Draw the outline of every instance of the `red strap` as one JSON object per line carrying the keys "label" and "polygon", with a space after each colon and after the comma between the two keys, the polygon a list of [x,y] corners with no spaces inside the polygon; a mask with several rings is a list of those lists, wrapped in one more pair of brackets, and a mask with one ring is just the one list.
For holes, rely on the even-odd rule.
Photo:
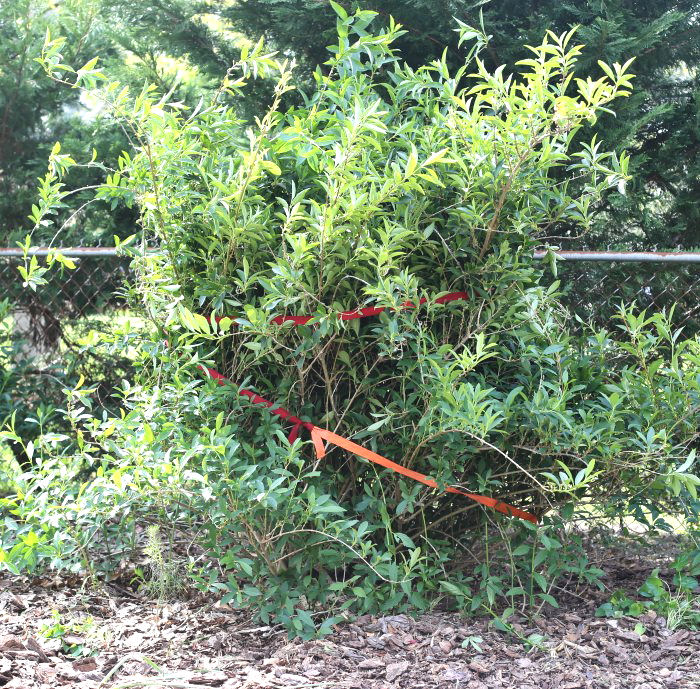
{"label": "red strap", "polygon": [[[270,412],[289,422],[295,424],[292,433],[296,432],[293,438],[289,439],[291,443],[298,436],[299,428],[303,427],[310,431],[314,428],[314,424],[302,420],[294,416],[287,410],[283,408],[270,409],[275,405],[252,391],[244,389],[239,389],[239,394],[249,398],[253,404],[260,404],[268,408]],[[233,384],[230,380],[214,369],[199,365],[200,370],[204,371],[221,385]]]}
{"label": "red strap", "polygon": [[[319,459],[325,456],[324,440],[366,459],[433,488],[439,487],[436,482],[425,475],[402,466],[339,435],[293,416],[289,411],[281,407],[273,409],[273,403],[249,390],[239,389],[239,394],[249,398],[255,404],[260,404],[268,408],[270,412],[293,424],[289,437],[290,443],[296,440],[302,426],[310,431],[316,454]],[[449,486],[445,490],[451,493],[462,495],[504,514],[537,523],[537,518],[531,514],[490,497],[465,492],[459,489]],[[378,315],[389,307],[366,307],[350,311],[341,312],[337,314],[340,319],[346,321]],[[272,322],[278,324],[291,322],[296,326],[305,325],[315,317],[310,316],[280,315],[273,318]],[[457,300],[467,300],[470,296],[465,292],[452,292],[436,299],[435,303],[445,303]],[[213,369],[199,366],[220,384],[224,385],[232,382]],[[406,309],[416,308],[414,303],[407,301],[401,304],[401,308]],[[427,304],[427,298],[420,298],[419,304]],[[224,317],[217,317],[217,322]]]}
{"label": "red strap", "polygon": [[[393,310],[393,308],[387,307],[364,307],[364,308],[336,313],[339,319],[345,321],[353,320],[378,315],[388,309]],[[305,325],[313,320],[314,316],[284,315],[272,317],[271,322],[280,325],[287,322],[291,322],[296,326],[300,326]],[[434,302],[442,304],[457,300],[469,300],[469,295],[465,292],[452,292],[436,299]],[[408,301],[404,301],[399,308],[403,309],[411,309],[416,308],[415,303]],[[425,298],[420,298],[419,304],[425,304],[428,300]],[[215,321],[221,321],[225,316],[218,316]]]}

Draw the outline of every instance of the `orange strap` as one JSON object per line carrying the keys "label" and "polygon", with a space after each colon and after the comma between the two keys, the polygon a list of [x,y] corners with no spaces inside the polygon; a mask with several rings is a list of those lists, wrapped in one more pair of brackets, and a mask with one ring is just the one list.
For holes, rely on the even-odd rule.
{"label": "orange strap", "polygon": [[[318,457],[322,458],[325,454],[324,440],[351,452],[356,455],[378,464],[433,488],[440,488],[436,482],[425,475],[402,466],[378,454],[328,430],[314,426],[310,433]],[[457,494],[470,498],[476,502],[507,515],[518,517],[536,524],[538,519],[532,514],[492,498],[478,494],[468,493],[448,485],[445,492]]]}
{"label": "orange strap", "polygon": [[[310,431],[311,437],[317,457],[322,459],[326,453],[325,441],[348,451],[358,456],[380,465],[432,488],[439,488],[438,483],[423,474],[398,464],[350,440],[328,430],[316,426],[310,422],[301,420],[282,407],[277,407],[271,402],[249,390],[239,388],[239,394],[248,398],[255,404],[266,406],[270,412],[289,422],[294,424],[290,439],[290,443],[296,439],[299,429],[303,427]],[[462,495],[478,503],[507,515],[516,517],[537,524],[537,518],[530,513],[489,497],[477,494],[466,492],[448,485],[445,490],[450,493]],[[200,365],[200,369],[204,371],[220,385],[233,384],[230,380],[217,371]]]}

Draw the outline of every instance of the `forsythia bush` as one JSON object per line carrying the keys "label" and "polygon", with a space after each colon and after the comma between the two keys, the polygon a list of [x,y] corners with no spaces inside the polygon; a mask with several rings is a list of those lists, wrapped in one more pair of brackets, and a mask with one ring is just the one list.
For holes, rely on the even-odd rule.
{"label": "forsythia bush", "polygon": [[[144,237],[157,237],[161,252],[135,257],[141,276],[138,293],[159,335],[142,347],[139,384],[125,387],[122,418],[94,419],[80,403],[87,394],[76,388],[69,411],[83,447],[79,463],[46,446],[38,474],[20,477],[21,495],[4,503],[19,518],[4,530],[6,561],[11,568],[42,563],[99,570],[112,566],[106,543],[137,544],[140,521],[156,519],[174,531],[195,532],[198,549],[186,565],[200,586],[223,591],[227,601],[256,605],[263,620],[281,620],[297,633],[327,632],[339,612],[425,608],[442,592],[470,608],[497,609],[501,625],[518,605],[556,604],[551,592],[562,574],[597,578],[576,541],[560,528],[583,502],[616,514],[692,506],[697,480],[689,471],[697,439],[700,345],[672,330],[669,317],[623,307],[611,331],[576,333],[557,298],[558,282],[546,282],[532,251],[565,224],[587,229],[591,207],[606,188],[624,186],[628,159],[581,142],[583,130],[631,87],[627,66],[601,64],[599,78],[574,79],[571,72],[580,48],[567,35],[549,35],[519,63],[520,74],[488,73],[477,57],[487,40],[481,31],[460,25],[461,43],[471,46],[462,69],[451,75],[442,60],[412,71],[391,48],[400,26],[377,35],[368,32],[372,11],[349,16],[338,7],[338,42],[312,93],[293,94],[292,66],[263,53],[260,44],[231,69],[213,101],[189,113],[146,89],[136,97],[108,82],[101,96],[140,145],[135,157],[124,154],[97,197],[131,201],[140,207]],[[332,446],[319,460],[305,429],[290,440],[291,426],[237,392],[249,388],[287,410],[447,485],[494,497],[538,515],[541,527],[498,514],[463,497],[427,487]],[[270,109],[252,123],[241,121],[234,107],[249,77],[278,70],[279,80]],[[61,41],[48,41],[42,60],[48,72],[84,87],[105,80],[92,63],[74,73],[60,64]],[[60,177],[74,163],[55,151],[52,161],[53,197],[60,198]],[[389,307],[371,318],[341,320],[337,313],[372,306]],[[220,371],[234,383],[220,386],[199,370],[200,363]],[[311,315],[307,325],[272,322],[279,315]],[[458,290],[467,297],[439,304],[438,297]],[[38,213],[50,214],[51,194]]]}

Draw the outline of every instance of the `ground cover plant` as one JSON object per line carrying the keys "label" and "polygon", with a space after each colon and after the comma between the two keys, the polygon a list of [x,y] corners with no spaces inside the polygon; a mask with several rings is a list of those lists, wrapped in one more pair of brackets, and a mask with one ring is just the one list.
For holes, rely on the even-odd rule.
{"label": "ground cover plant", "polygon": [[[466,64],[453,74],[443,59],[409,69],[391,46],[401,27],[370,33],[373,11],[349,15],[337,5],[339,38],[326,65],[314,73],[316,88],[284,112],[279,105],[291,85],[291,66],[255,45],[227,74],[219,93],[241,98],[248,81],[259,74],[279,79],[268,111],[248,123],[217,97],[191,111],[147,88],[135,96],[102,75],[94,60],[77,71],[62,63],[63,40],[48,37],[40,62],[53,77],[77,87],[100,87],[100,97],[139,144],[136,155],[123,154],[97,198],[133,202],[140,209],[143,238],[157,237],[161,251],[155,255],[133,250],[143,308],[158,331],[140,350],[141,376],[121,391],[122,413],[115,417],[90,414],[83,382],[70,392],[66,411],[80,450],[37,442],[38,470],[17,478],[17,496],[6,500],[0,557],[11,571],[49,566],[107,576],[143,545],[144,525],[162,525],[147,539],[157,593],[168,595],[163,573],[182,571],[201,588],[221,592],[226,603],[251,606],[262,620],[281,622],[294,634],[328,633],[341,614],[425,609],[444,599],[464,610],[487,610],[503,629],[514,612],[557,604],[555,594],[565,577],[595,581],[603,572],[591,564],[570,526],[579,506],[662,526],[662,513],[697,515],[697,479],[692,471],[698,440],[700,344],[672,327],[672,314],[652,314],[622,305],[610,329],[573,334],[555,282],[545,287],[531,251],[562,224],[589,225],[591,204],[610,186],[624,191],[628,158],[601,150],[595,138],[576,146],[573,138],[631,89],[629,65],[599,63],[600,76],[575,79],[576,33],[547,34],[511,76],[503,67],[490,73],[478,57],[488,41],[483,29],[457,25]],[[295,428],[238,393],[251,389],[292,413],[435,479],[437,491],[330,446],[323,458],[303,427]],[[55,205],[70,201],[60,179],[78,163],[56,146],[34,215],[37,223],[50,222]],[[509,517],[442,489],[450,486],[493,497],[535,514],[540,525]],[[192,544],[180,562],[167,564],[177,532],[188,534]],[[374,317],[344,320],[336,314],[368,307],[386,307]],[[40,268],[28,261],[23,274],[29,286],[41,279]],[[201,366],[218,370],[232,382],[220,386]],[[305,325],[273,318],[286,315],[311,316]]]}
{"label": "ground cover plant", "polygon": [[[212,595],[162,601],[108,584],[100,591],[82,591],[76,577],[14,577],[1,573],[0,622],[4,632],[0,647],[0,681],[33,689],[81,684],[86,689],[133,686],[222,687],[228,689],[259,687],[353,687],[371,689],[408,686],[426,689],[465,686],[475,689],[491,687],[573,687],[648,686],[658,689],[699,686],[700,680],[700,631],[668,626],[665,617],[649,609],[637,617],[595,618],[594,611],[607,592],[585,587],[561,599],[561,608],[539,616],[514,615],[512,620],[523,635],[544,637],[540,649],[523,645],[517,637],[494,630],[486,617],[467,617],[447,611],[433,611],[413,618],[407,614],[365,615],[336,629],[332,635],[314,640],[287,639],[283,627],[255,624],[247,610],[230,610],[227,605],[212,605]],[[604,580],[608,589],[636,590],[655,566],[663,569],[678,545],[674,538],[626,538],[619,535],[604,548],[589,542],[591,556],[609,563]],[[54,579],[58,588],[45,588]]]}

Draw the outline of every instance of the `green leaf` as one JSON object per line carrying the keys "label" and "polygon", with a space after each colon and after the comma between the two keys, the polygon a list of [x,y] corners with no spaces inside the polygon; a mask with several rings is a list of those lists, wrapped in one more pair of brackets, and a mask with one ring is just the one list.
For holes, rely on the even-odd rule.
{"label": "green leaf", "polygon": [[549,604],[553,607],[558,608],[559,605],[554,597],[547,593],[539,593],[535,595],[545,602]]}
{"label": "green leaf", "polygon": [[346,20],[349,16],[342,6],[333,0],[329,0],[331,6],[335,12],[342,20]]}
{"label": "green leaf", "polygon": [[276,164],[270,161],[262,161],[263,168],[272,174],[278,176],[282,174],[281,168]]}
{"label": "green leaf", "polygon": [[38,535],[32,530],[31,530],[21,538],[26,546],[31,547],[36,546],[40,541]]}
{"label": "green leaf", "polygon": [[546,592],[548,585],[547,581],[541,573],[537,572],[533,572],[532,577],[543,592]]}
{"label": "green leaf", "polygon": [[93,69],[97,63],[99,58],[98,57],[94,57],[86,63],[77,71],[81,72],[85,72],[89,71]]}
{"label": "green leaf", "polygon": [[406,166],[405,175],[408,177],[412,175],[415,171],[417,167],[418,163],[418,158],[416,148],[412,145],[411,151],[408,158]]}
{"label": "green leaf", "polygon": [[312,629],[316,628],[314,621],[308,611],[301,609],[297,608],[295,609],[297,617],[301,622],[304,627]]}
{"label": "green leaf", "polygon": [[154,435],[150,425],[148,424],[144,424],[144,430],[143,439],[146,444],[151,444],[154,440]]}

